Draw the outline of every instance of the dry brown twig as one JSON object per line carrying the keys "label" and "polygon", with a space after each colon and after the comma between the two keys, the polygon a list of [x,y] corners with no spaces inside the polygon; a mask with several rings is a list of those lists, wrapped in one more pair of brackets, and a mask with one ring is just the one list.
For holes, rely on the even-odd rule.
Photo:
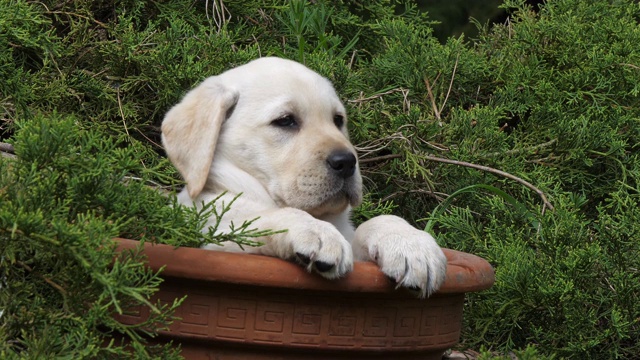
{"label": "dry brown twig", "polygon": [[459,60],[459,54],[456,59],[452,73],[448,89],[442,104],[438,107],[436,103],[434,94],[433,93],[433,87],[437,82],[441,74],[438,74],[432,84],[430,82],[426,77],[424,81],[427,90],[427,94],[431,103],[434,114],[437,120],[442,120],[441,115],[447,102],[451,92],[456,73]]}
{"label": "dry brown twig", "polygon": [[[399,141],[406,144],[410,147],[414,141],[410,140],[403,134],[403,130],[408,129],[415,128],[415,124],[406,124],[398,128],[396,132],[382,138],[373,139],[363,143],[358,144],[356,148],[359,155],[360,163],[370,163],[379,161],[383,161],[400,157],[400,155],[394,155],[376,156],[369,158],[368,157],[382,150],[387,149],[392,142]],[[420,143],[429,147],[435,150],[445,152],[450,150],[444,145],[433,143],[419,137]],[[413,134],[414,138],[417,135]]]}
{"label": "dry brown twig", "polygon": [[640,66],[634,65],[635,64],[624,63],[619,64],[622,66],[630,67],[637,70],[640,70]]}
{"label": "dry brown twig", "polygon": [[389,147],[389,144],[395,141],[401,141],[405,143],[409,141],[401,132],[396,132],[392,134],[381,138],[373,139],[369,141],[359,144],[356,148],[360,158],[361,162],[369,156]]}
{"label": "dry brown twig", "polygon": [[130,136],[126,122],[125,116],[123,111],[121,99],[120,94],[120,89],[118,86],[117,91],[117,99],[119,112],[121,116],[124,128],[128,138],[132,137]]}
{"label": "dry brown twig", "polygon": [[64,296],[68,295],[67,294],[67,291],[60,285],[56,283],[56,282],[34,270],[28,265],[20,261],[16,261],[17,266],[18,265],[29,272],[32,273],[43,280],[58,291]]}
{"label": "dry brown twig", "polygon": [[398,92],[402,93],[403,97],[403,111],[406,112],[410,110],[411,106],[410,101],[408,97],[409,91],[408,89],[400,88],[396,88],[384,92],[367,97],[364,97],[364,93],[361,93],[359,98],[346,101],[350,103],[358,104],[377,99],[380,99],[381,102],[384,103],[383,96],[391,94]]}
{"label": "dry brown twig", "polygon": [[359,160],[359,163],[362,164],[371,163],[380,161],[384,161],[398,158],[402,158],[402,155],[398,154],[389,154],[391,155],[386,155],[369,158]]}
{"label": "dry brown twig", "polygon": [[[487,172],[504,177],[517,182],[537,193],[546,208],[553,210],[554,208],[547,198],[544,192],[524,179],[503,171],[483,165],[479,165],[467,162],[442,158],[430,155],[424,155],[423,157],[425,160],[461,166]],[[407,140],[401,133],[396,133],[391,136],[364,144],[358,147],[358,151],[369,155],[387,147],[391,141],[400,139]],[[378,156],[369,158],[365,157],[358,161],[362,164],[372,163],[381,161],[385,161],[393,159],[402,158],[403,156],[399,154],[387,154],[389,155]]]}
{"label": "dry brown twig", "polygon": [[424,155],[424,159],[431,161],[444,163],[467,167],[495,174],[510,179],[519,183],[537,193],[542,200],[546,208],[553,210],[554,208],[552,204],[548,200],[545,194],[540,189],[523,179],[509,173],[493,168],[487,166],[479,165],[467,162],[436,157],[429,155]]}
{"label": "dry brown twig", "polygon": [[[226,23],[231,19],[231,15],[227,8],[222,0],[213,0],[211,6],[211,16],[217,28],[218,34]],[[207,18],[209,18],[209,11],[208,13],[209,5],[209,0],[205,0],[205,8],[207,9],[206,14]]]}

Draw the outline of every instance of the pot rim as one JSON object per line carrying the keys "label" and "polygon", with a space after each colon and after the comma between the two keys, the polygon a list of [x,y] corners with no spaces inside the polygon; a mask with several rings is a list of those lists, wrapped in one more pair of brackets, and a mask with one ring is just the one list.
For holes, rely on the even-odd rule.
{"label": "pot rim", "polygon": [[[148,261],[148,265],[154,272],[162,269],[161,276],[224,283],[295,289],[365,293],[388,293],[395,292],[396,285],[372,262],[354,262],[353,271],[341,278],[332,280],[326,279],[317,274],[309,273],[301,266],[278,258],[253,254],[216,251],[143,242],[128,239],[116,238],[118,252],[139,249],[141,244]],[[449,294],[481,291],[490,288],[495,280],[494,270],[487,261],[475,255],[449,249],[443,249],[448,261],[445,282],[435,294]]]}

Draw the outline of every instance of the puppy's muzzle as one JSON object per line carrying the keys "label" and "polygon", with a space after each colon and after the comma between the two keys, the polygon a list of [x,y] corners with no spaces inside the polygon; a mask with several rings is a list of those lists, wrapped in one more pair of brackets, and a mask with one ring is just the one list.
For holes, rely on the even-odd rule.
{"label": "puppy's muzzle", "polygon": [[345,179],[349,178],[354,175],[357,162],[356,156],[350,151],[341,150],[332,152],[327,158],[327,162],[331,170],[339,177]]}

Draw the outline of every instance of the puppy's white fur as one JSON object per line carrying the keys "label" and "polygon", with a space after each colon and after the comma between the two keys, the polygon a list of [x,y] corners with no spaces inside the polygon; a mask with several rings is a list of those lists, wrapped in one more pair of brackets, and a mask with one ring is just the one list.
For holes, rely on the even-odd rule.
{"label": "puppy's white fur", "polygon": [[[296,260],[329,279],[344,275],[352,269],[354,259],[376,261],[384,273],[403,286],[419,289],[421,296],[429,295],[442,284],[446,269],[446,257],[430,235],[412,227],[406,221],[394,216],[379,216],[364,223],[355,230],[349,220],[351,207],[361,203],[362,181],[356,162],[353,171],[342,175],[327,161],[334,154],[355,154],[355,149],[349,141],[346,128],[346,111],[329,81],[299,63],[277,58],[262,58],[207,79],[191,91],[167,113],[162,125],[162,137],[167,154],[186,181],[187,187],[177,196],[181,204],[195,206],[210,202],[224,193],[217,203],[219,207],[241,194],[222,220],[220,230],[227,229],[233,223],[238,225],[247,220],[258,218],[254,224],[257,228],[288,231],[257,239],[265,244],[245,251]],[[225,243],[221,245],[207,244],[206,249],[229,251],[242,251],[235,243]]]}

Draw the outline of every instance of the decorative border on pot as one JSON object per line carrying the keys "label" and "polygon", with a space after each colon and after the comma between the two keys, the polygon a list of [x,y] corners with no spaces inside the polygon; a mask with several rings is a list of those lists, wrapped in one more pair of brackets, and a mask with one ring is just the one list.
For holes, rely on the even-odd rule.
{"label": "decorative border on pot", "polygon": [[[165,302],[188,295],[175,314],[178,318],[167,331],[160,332],[160,341],[171,339],[181,344],[186,358],[218,358],[224,353],[224,358],[271,358],[284,359],[300,357],[309,358],[309,354],[332,354],[347,353],[351,359],[375,355],[402,356],[415,355],[422,359],[436,358],[459,341],[465,293],[489,288],[494,282],[493,268],[484,260],[474,255],[446,249],[448,268],[445,283],[438,292],[427,299],[418,299],[415,293],[398,288],[371,262],[356,262],[351,273],[339,280],[327,280],[316,274],[310,274],[298,265],[272,257],[147,244],[143,246],[150,268],[157,270],[164,266],[162,274],[165,281],[156,297]],[[117,318],[121,322],[131,324],[144,320],[148,315],[149,308],[141,307]],[[120,251],[138,248],[139,242],[118,238]]]}

